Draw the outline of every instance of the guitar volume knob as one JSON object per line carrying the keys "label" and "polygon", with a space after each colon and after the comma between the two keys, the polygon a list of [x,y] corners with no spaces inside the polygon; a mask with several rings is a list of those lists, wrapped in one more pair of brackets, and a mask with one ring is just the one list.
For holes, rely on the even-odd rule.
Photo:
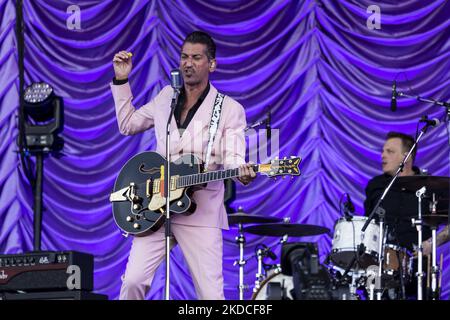
{"label": "guitar volume knob", "polygon": [[136,223],[134,223],[133,226],[134,229],[140,229],[140,224]]}
{"label": "guitar volume knob", "polygon": [[127,222],[132,222],[134,220],[131,216],[127,216],[126,219]]}

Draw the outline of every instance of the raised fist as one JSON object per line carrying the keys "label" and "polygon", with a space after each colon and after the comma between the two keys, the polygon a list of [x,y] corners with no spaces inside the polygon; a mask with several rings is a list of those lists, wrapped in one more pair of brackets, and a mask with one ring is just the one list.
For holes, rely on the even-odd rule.
{"label": "raised fist", "polygon": [[128,51],[121,51],[117,53],[116,53],[113,59],[113,63],[115,75],[115,79],[120,80],[127,79],[129,74],[131,71],[132,67],[132,63],[131,58],[132,54],[127,52]]}

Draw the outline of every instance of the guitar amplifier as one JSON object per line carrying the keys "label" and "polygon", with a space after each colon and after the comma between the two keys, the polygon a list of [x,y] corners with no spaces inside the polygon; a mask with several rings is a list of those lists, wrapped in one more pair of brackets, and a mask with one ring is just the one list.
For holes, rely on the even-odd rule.
{"label": "guitar amplifier", "polygon": [[33,252],[21,254],[4,255],[0,255],[0,292],[15,292],[69,290],[73,289],[91,291],[93,288],[93,256],[89,254],[74,251],[46,252]]}
{"label": "guitar amplifier", "polygon": [[0,292],[0,300],[108,300],[108,296],[106,295],[83,291],[75,290],[69,291],[60,291],[38,292],[20,293]]}

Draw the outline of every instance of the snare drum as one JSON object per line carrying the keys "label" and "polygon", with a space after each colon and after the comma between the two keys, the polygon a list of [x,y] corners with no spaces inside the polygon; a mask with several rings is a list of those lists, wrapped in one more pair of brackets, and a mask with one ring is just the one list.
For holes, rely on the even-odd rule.
{"label": "snare drum", "polygon": [[360,267],[365,268],[371,265],[377,264],[379,253],[379,245],[378,241],[379,235],[379,226],[373,219],[369,224],[366,230],[363,239],[361,230],[368,218],[361,216],[353,216],[349,221],[345,218],[340,218],[336,223],[334,229],[334,234],[332,244],[332,250],[330,256],[332,262],[336,265],[345,269],[348,267],[356,256],[357,252],[357,248],[360,243],[364,244],[365,250],[360,255],[358,260]]}
{"label": "snare drum", "polygon": [[281,273],[281,271],[277,271],[272,274],[262,281],[261,285],[252,296],[252,300],[293,300],[291,292],[294,288],[293,283],[292,276],[287,276]]}

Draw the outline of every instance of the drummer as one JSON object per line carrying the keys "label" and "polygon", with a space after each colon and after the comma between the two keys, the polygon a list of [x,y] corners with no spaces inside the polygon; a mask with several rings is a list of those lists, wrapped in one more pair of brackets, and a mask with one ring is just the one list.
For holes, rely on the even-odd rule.
{"label": "drummer", "polygon": [[[417,204],[417,198],[415,193],[409,193],[391,188],[384,200],[381,206],[386,212],[387,232],[387,242],[393,244],[399,245],[412,251],[417,243],[417,229],[412,226],[410,217],[418,215]],[[396,132],[388,132],[382,152],[382,168],[383,174],[375,177],[370,180],[365,190],[366,194],[366,199],[364,203],[366,215],[369,215],[388,184],[406,155],[414,144],[414,140],[412,136]],[[414,166],[414,161],[416,156],[417,146],[405,164],[404,168],[399,176],[409,176],[420,175],[421,173],[418,167]],[[423,238],[428,240],[423,241],[423,252],[425,256],[431,254],[431,232],[429,228],[423,228]],[[437,235],[437,246],[442,245],[450,240],[448,225]],[[429,202],[425,199],[423,202],[423,212],[428,212]]]}

